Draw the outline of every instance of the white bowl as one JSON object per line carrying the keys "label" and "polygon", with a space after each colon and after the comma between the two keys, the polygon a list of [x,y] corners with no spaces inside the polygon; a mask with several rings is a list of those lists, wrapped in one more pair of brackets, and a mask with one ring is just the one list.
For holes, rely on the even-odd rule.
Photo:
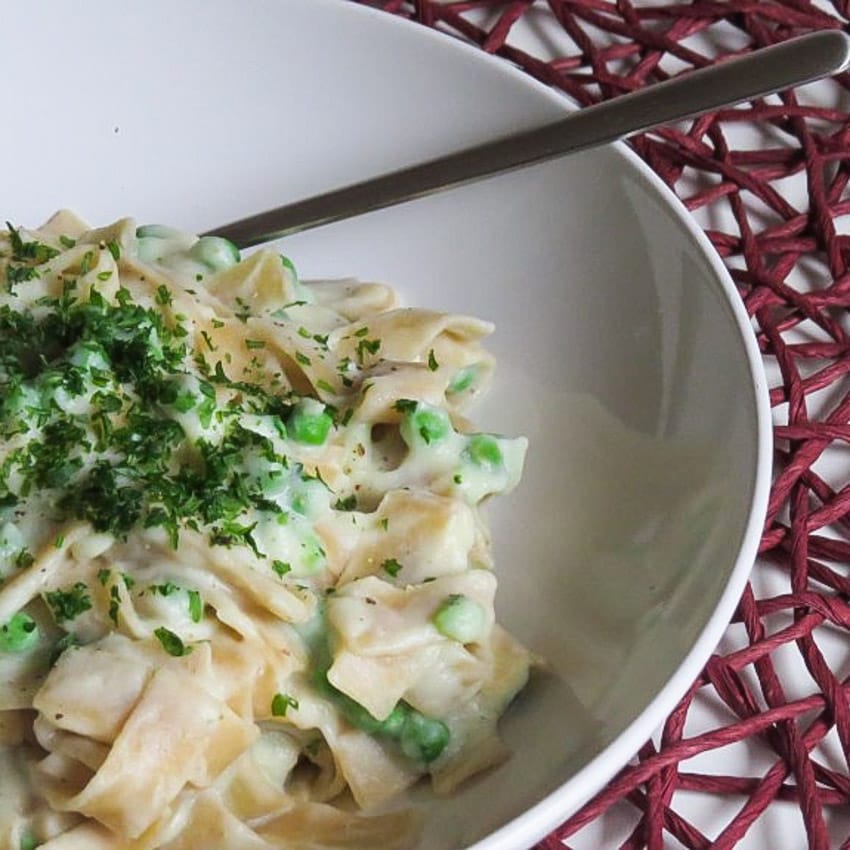
{"label": "white bowl", "polygon": [[[755,554],[768,492],[770,435],[767,398],[759,355],[732,283],[707,241],[661,182],[629,150],[617,145],[292,238],[285,247],[305,276],[356,276],[392,282],[411,303],[480,315],[498,323],[492,346],[501,364],[493,394],[475,417],[489,429],[528,435],[531,447],[523,486],[492,510],[502,621],[551,664],[509,714],[503,726],[515,754],[505,766],[472,783],[456,798],[436,803],[423,846],[435,850],[474,845],[477,850],[505,850],[530,845],[578,807],[622,766],[663,719],[700,670],[732,614]],[[4,216],[34,226],[58,207],[70,206],[95,223],[125,215],[199,229],[563,114],[564,100],[510,66],[436,32],[339,0],[271,0],[128,4],[91,0],[84,5],[12,4],[5,12],[1,66],[17,111],[0,144],[4,168]]]}

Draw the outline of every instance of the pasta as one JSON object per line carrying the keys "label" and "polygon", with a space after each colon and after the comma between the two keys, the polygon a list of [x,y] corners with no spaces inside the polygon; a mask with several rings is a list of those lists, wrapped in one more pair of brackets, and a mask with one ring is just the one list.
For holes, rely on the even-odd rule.
{"label": "pasta", "polygon": [[417,816],[402,792],[426,778],[441,795],[506,757],[496,723],[528,678],[532,655],[493,620],[495,580],[481,502],[518,484],[526,440],[473,432],[462,411],[486,388],[494,363],[480,343],[491,327],[480,320],[399,306],[388,287],[351,281],[301,283],[288,259],[265,249],[242,259],[228,242],[126,220],[95,230],[64,211],[35,232],[9,226],[0,237],[0,580],[0,850],[225,850],[410,848],[416,844]]}

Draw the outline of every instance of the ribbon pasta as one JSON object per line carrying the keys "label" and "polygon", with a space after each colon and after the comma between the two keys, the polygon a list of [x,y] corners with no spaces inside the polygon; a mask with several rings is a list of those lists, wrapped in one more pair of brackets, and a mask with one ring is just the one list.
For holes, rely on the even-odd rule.
{"label": "ribbon pasta", "polygon": [[63,211],[37,232],[8,228],[0,247],[0,596],[0,850],[229,850],[409,849],[416,844],[417,816],[402,793],[426,777],[441,794],[506,757],[496,729],[499,718],[527,680],[532,656],[493,619],[496,584],[481,502],[518,484],[526,441],[473,431],[461,413],[487,386],[494,364],[480,342],[492,328],[478,319],[398,306],[392,289],[353,281],[303,283],[287,259],[263,249],[242,260],[228,242],[124,220],[96,230]]}

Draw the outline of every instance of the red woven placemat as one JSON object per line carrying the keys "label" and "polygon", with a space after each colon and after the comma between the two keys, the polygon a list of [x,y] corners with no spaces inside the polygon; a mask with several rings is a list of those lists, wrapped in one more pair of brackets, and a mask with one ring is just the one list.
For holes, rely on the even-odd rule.
{"label": "red woven placemat", "polygon": [[[681,129],[668,129],[636,139],[634,147],[706,227],[710,239],[728,265],[753,322],[768,371],[775,414],[776,473],[759,561],[726,639],[661,730],[608,787],[539,846],[551,850],[579,841],[587,826],[617,810],[621,834],[604,845],[628,848],[727,848],[748,846],[850,848],[850,464],[847,459],[850,425],[850,241],[842,216],[850,216],[850,112],[845,104],[850,76],[845,75],[810,92],[801,90],[702,118]],[[676,2],[656,0],[441,0],[372,0],[368,3],[470,41],[514,63],[586,105],[663,79],[672,74],[815,29],[847,27],[848,0],[747,0]],[[522,19],[539,29],[542,15],[569,37],[556,58],[541,58],[512,40]],[[749,747],[746,774],[700,773],[687,763],[697,756],[738,743]],[[758,827],[778,807],[795,809],[797,830],[753,843]],[[681,810],[689,791],[710,795],[702,820]],[[692,722],[699,704],[712,705],[717,722]],[[760,145],[738,144],[743,128],[759,131]]]}

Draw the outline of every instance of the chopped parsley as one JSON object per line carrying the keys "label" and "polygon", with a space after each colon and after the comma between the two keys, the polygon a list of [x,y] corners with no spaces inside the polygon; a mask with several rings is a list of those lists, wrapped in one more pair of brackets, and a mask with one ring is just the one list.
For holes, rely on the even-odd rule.
{"label": "chopped parsley", "polygon": [[292,570],[290,563],[275,559],[272,562],[272,567],[274,572],[280,577],[284,576]]}
{"label": "chopped parsley", "polygon": [[200,623],[203,617],[204,605],[202,598],[199,592],[195,590],[189,590],[188,593],[190,617],[194,623]]}
{"label": "chopped parsley", "polygon": [[110,589],[110,603],[108,611],[108,615],[117,628],[118,624],[118,616],[121,604],[121,595],[118,585],[113,585]]}
{"label": "chopped parsley", "polygon": [[271,706],[272,717],[285,717],[289,708],[298,709],[299,705],[299,701],[295,698],[287,694],[276,693],[272,701]]}
{"label": "chopped parsley", "polygon": [[434,351],[432,347],[429,352],[427,364],[430,371],[435,371],[439,368],[439,364],[435,356]]}
{"label": "chopped parsley", "polygon": [[381,564],[381,569],[391,576],[396,577],[403,567],[394,557],[386,560]]}
{"label": "chopped parsley", "polygon": [[338,499],[334,505],[334,509],[341,511],[354,511],[357,507],[357,497],[353,494],[346,497]]}
{"label": "chopped parsley", "polygon": [[356,350],[358,363],[362,364],[367,354],[375,356],[381,348],[381,339],[370,339],[361,338],[358,342]]}
{"label": "chopped parsley", "polygon": [[167,306],[172,304],[173,298],[169,289],[165,284],[160,284],[157,288],[156,296],[155,297],[156,303],[162,306]]}
{"label": "chopped parsley", "polygon": [[49,591],[44,593],[44,599],[50,608],[55,620],[59,624],[73,620],[78,616],[92,608],[92,604],[87,585],[82,582],[77,582],[70,588],[63,590]]}
{"label": "chopped parsley", "polygon": [[393,409],[401,413],[410,413],[416,410],[418,402],[410,399],[398,399],[393,405]]}
{"label": "chopped parsley", "polygon": [[14,227],[7,221],[6,224],[9,234],[13,260],[38,264],[44,263],[61,253],[56,249],[37,241],[24,241],[20,234],[20,230]]}
{"label": "chopped parsley", "polygon": [[175,633],[164,627],[159,627],[153,632],[156,637],[165,651],[170,655],[174,657],[183,657],[190,654],[195,647],[185,645],[181,638]]}

